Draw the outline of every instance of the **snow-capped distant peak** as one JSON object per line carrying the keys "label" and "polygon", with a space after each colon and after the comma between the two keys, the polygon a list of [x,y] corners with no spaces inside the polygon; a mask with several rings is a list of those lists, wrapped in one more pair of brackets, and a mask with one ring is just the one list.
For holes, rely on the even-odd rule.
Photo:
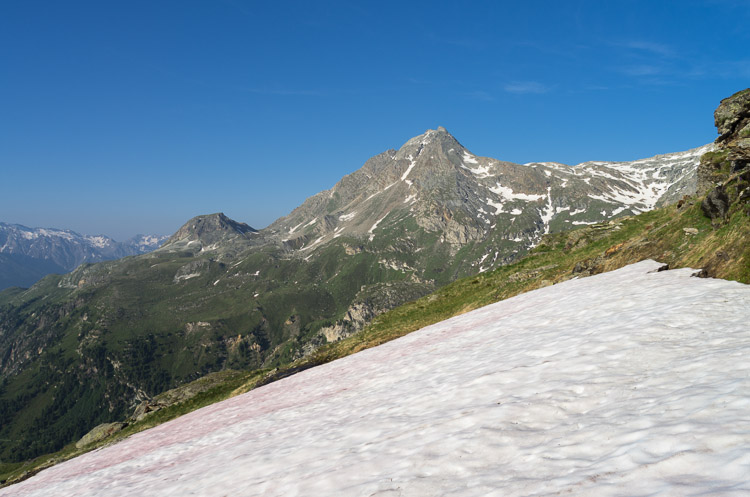
{"label": "snow-capped distant peak", "polygon": [[[79,234],[73,231],[50,228],[29,228],[23,225],[0,223],[0,253],[24,256],[30,259],[25,263],[31,268],[36,265],[43,269],[43,274],[48,274],[51,270],[50,262],[57,266],[54,270],[58,272],[70,271],[84,262],[96,262],[145,253],[157,248],[159,243],[167,238],[153,235],[123,242],[118,242],[104,235],[93,236]],[[16,284],[28,286],[27,275],[21,274]],[[38,278],[38,271],[32,273]]]}
{"label": "snow-capped distant peak", "polygon": [[99,236],[86,236],[85,238],[89,243],[95,247],[100,248],[108,247],[115,242],[111,239],[101,235]]}

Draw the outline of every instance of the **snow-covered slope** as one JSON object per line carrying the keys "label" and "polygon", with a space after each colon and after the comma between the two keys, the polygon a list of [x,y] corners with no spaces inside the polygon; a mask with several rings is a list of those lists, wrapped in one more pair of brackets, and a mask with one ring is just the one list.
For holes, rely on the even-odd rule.
{"label": "snow-covered slope", "polygon": [[27,481],[0,491],[1,496],[166,495],[379,495],[543,496],[750,495],[750,331],[750,287],[721,280],[691,278],[691,269],[656,272],[658,262],[645,261],[622,269],[537,290],[443,322],[381,346],[296,375],[198,411],[109,447],[46,470]]}

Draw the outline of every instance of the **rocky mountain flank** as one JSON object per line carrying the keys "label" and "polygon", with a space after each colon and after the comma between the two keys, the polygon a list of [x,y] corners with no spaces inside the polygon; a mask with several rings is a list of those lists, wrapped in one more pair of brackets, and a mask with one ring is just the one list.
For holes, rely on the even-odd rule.
{"label": "rocky mountain flank", "polygon": [[287,246],[308,255],[318,247],[343,235],[372,240],[405,224],[427,233],[440,233],[439,242],[448,244],[451,256],[467,245],[489,243],[487,249],[471,262],[477,268],[486,270],[496,264],[507,262],[537,243],[543,234],[598,222],[620,215],[632,215],[672,202],[696,190],[695,170],[700,156],[711,149],[711,145],[675,154],[668,154],[630,162],[588,162],[574,166],[547,162],[521,165],[473,155],[443,128],[438,127],[410,140],[397,151],[390,150],[370,159],[361,169],[345,177],[331,189],[313,196],[287,216],[273,223],[266,231],[280,237]]}
{"label": "rocky mountain flank", "polygon": [[354,333],[380,313],[420,297],[463,276],[474,275],[516,260],[548,234],[652,209],[694,192],[698,160],[711,146],[629,162],[589,162],[573,166],[555,163],[515,164],[472,154],[442,127],[407,141],[399,150],[389,150],[367,161],[364,166],[264,229],[257,230],[217,213],[192,219],[156,251],[136,257],[80,266],[69,274],[47,277],[26,291],[0,291],[0,461],[18,461],[56,450],[98,424],[125,419],[135,411],[148,412],[157,394],[218,370],[231,369],[252,370],[281,366]]}
{"label": "rocky mountain flank", "polygon": [[0,223],[0,290],[12,286],[28,287],[49,273],[67,273],[82,264],[121,258],[127,256],[144,254],[158,248],[168,237],[151,235],[137,235],[123,242],[118,242],[104,235],[94,236],[82,235],[70,230],[34,228],[16,224]]}
{"label": "rocky mountain flank", "polygon": [[181,244],[188,246],[194,243],[199,243],[203,249],[204,245],[207,250],[211,250],[211,245],[219,242],[223,244],[235,239],[247,240],[258,231],[246,224],[234,221],[222,213],[218,213],[206,216],[198,216],[190,220],[164,243],[172,250]]}

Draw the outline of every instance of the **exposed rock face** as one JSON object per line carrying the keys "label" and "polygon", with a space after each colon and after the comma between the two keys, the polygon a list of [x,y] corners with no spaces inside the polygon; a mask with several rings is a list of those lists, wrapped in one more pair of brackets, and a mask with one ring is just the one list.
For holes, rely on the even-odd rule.
{"label": "exposed rock face", "polygon": [[713,219],[723,219],[727,215],[729,207],[729,199],[723,187],[716,187],[708,192],[701,204],[701,208],[706,217]]}
{"label": "exposed rock face", "polygon": [[76,448],[81,448],[105,439],[127,426],[127,423],[121,422],[115,422],[111,423],[106,423],[96,426],[76,443]]}
{"label": "exposed rock face", "polygon": [[229,218],[222,212],[208,215],[196,216],[183,225],[174,235],[167,240],[163,247],[170,248],[197,244],[197,248],[207,248],[214,244],[236,239],[246,239],[258,231],[244,223],[240,223]]}
{"label": "exposed rock face", "polygon": [[200,276],[202,271],[210,264],[208,260],[203,259],[199,259],[191,262],[179,268],[172,281],[176,283]]}
{"label": "exposed rock face", "polygon": [[750,159],[750,89],[745,89],[723,100],[715,112],[715,124],[720,136],[715,142],[729,151],[728,159],[734,161],[742,161],[746,164]]}
{"label": "exposed rock face", "polygon": [[726,217],[731,210],[734,202],[747,205],[750,190],[750,89],[746,89],[722,100],[714,114],[716,127],[720,136],[715,140],[715,149],[702,157],[698,169],[698,193],[708,193],[701,206],[705,214],[713,219]]}
{"label": "exposed rock face", "polygon": [[604,259],[600,256],[593,259],[589,259],[582,261],[577,262],[573,269],[572,274],[580,276],[587,276],[601,273],[604,270],[600,267],[603,260]]}
{"label": "exposed rock face", "polygon": [[395,282],[379,284],[369,288],[365,287],[360,291],[352,304],[347,310],[342,319],[336,321],[333,325],[321,328],[313,339],[306,344],[298,354],[297,358],[310,354],[323,344],[335,342],[351,336],[363,328],[377,316],[407,301],[415,300],[431,292],[435,288],[430,282],[422,281],[413,281],[409,282]]}
{"label": "exposed rock face", "polygon": [[[160,410],[189,400],[197,395],[207,391],[226,380],[231,375],[226,372],[217,372],[205,376],[200,379],[164,392],[152,398],[147,397],[138,404],[128,421],[133,422],[141,421],[149,415]],[[198,326],[202,323],[196,323]]]}
{"label": "exposed rock face", "polygon": [[384,311],[381,309],[374,309],[364,303],[354,303],[347,311],[346,315],[338,322],[334,326],[325,327],[320,330],[320,334],[324,336],[327,342],[332,342],[340,340],[354,333],[360,329],[378,313]]}

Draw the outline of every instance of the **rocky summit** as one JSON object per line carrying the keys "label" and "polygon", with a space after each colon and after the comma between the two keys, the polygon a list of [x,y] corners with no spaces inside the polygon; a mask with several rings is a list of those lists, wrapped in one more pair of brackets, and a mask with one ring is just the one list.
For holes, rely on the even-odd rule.
{"label": "rocky summit", "polygon": [[20,461],[56,450],[80,438],[94,427],[153,411],[158,394],[207,374],[226,369],[273,369],[309,354],[322,345],[350,336],[380,313],[420,297],[460,277],[478,274],[515,260],[539,243],[544,235],[643,212],[695,192],[697,161],[714,145],[628,162],[588,162],[573,166],[551,162],[516,164],[473,154],[442,127],[408,140],[399,150],[389,150],[374,157],[326,191],[313,196],[289,214],[260,231],[216,213],[191,219],[159,249],[146,255],[80,266],[69,274],[49,276],[27,290],[0,292],[0,461]]}
{"label": "rocky summit", "polygon": [[197,243],[201,244],[201,248],[216,243],[224,243],[236,238],[246,238],[245,235],[256,233],[258,231],[244,223],[239,223],[229,218],[222,213],[217,213],[212,215],[198,216],[190,220],[177,231],[173,236],[169,238],[165,244],[173,247],[179,244],[189,245],[193,243]]}

